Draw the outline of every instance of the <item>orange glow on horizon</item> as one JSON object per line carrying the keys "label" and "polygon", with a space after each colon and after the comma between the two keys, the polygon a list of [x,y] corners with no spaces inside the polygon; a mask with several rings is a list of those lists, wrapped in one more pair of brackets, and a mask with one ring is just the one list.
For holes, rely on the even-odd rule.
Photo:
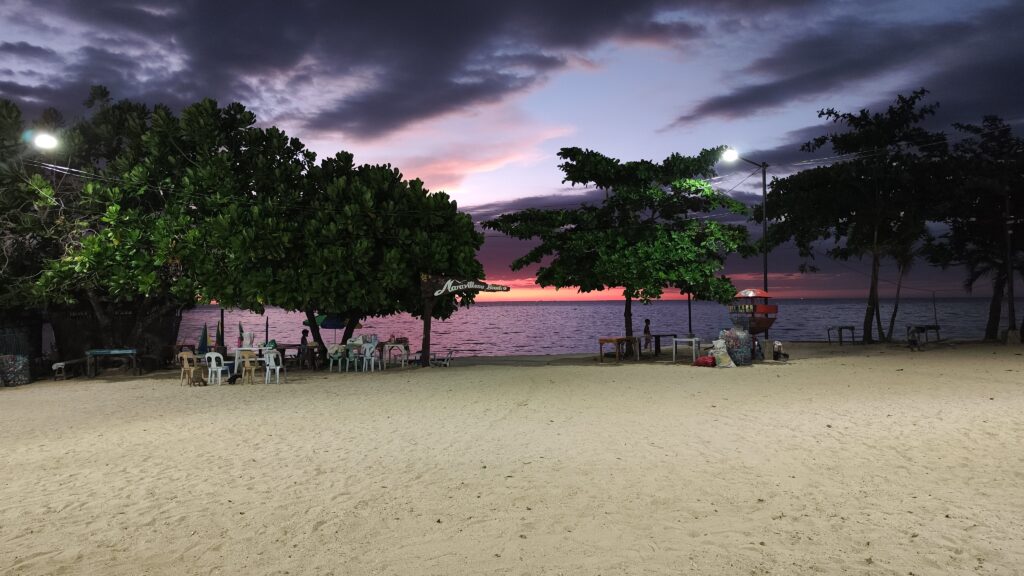
{"label": "orange glow on horizon", "polygon": [[[479,292],[476,298],[476,302],[531,302],[618,301],[623,299],[621,288],[616,288],[580,294],[575,288],[558,289],[538,286],[535,282],[535,278],[506,279],[486,278],[487,282],[495,284],[506,285],[512,289],[508,292]],[[822,286],[814,286],[813,278],[803,277],[799,275],[779,273],[781,274],[769,274],[769,292],[774,298],[793,299],[857,298],[866,296],[867,286],[837,288]],[[761,288],[763,280],[762,274],[756,273],[729,275],[737,290],[747,288]],[[686,300],[686,296],[673,290],[666,290],[660,300]],[[828,280],[823,275],[822,280]]]}

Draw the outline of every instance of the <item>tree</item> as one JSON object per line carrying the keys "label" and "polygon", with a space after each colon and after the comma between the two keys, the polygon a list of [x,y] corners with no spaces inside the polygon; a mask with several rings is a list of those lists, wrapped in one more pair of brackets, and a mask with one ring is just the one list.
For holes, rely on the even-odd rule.
{"label": "tree", "polygon": [[475,256],[484,241],[483,235],[476,230],[471,217],[459,211],[456,202],[443,192],[429,192],[419,179],[408,181],[406,200],[399,226],[395,228],[393,240],[405,251],[399,274],[400,289],[396,293],[402,310],[423,320],[420,363],[425,367],[430,366],[431,331],[432,319],[448,319],[458,308],[471,305],[476,297],[474,291],[435,296],[436,278],[447,277],[466,279],[480,279],[483,275],[483,267]]}
{"label": "tree", "polygon": [[[177,324],[166,319],[179,317],[181,309],[194,303],[195,279],[174,264],[173,250],[178,232],[189,228],[168,203],[169,190],[149,182],[139,163],[146,153],[145,137],[155,112],[144,105],[128,101],[112,102],[104,88],[95,88],[86,103],[93,113],[64,132],[62,147],[71,168],[62,171],[51,167],[51,179],[37,187],[38,203],[57,215],[51,231],[62,248],[47,264],[35,287],[38,298],[57,312],[55,320],[64,320],[79,303],[87,305],[96,330],[90,334],[65,335],[60,322],[54,322],[56,340],[64,355],[84,346],[133,346],[154,357],[176,336]],[[157,107],[156,114],[170,114],[166,108]]]}
{"label": "tree", "polygon": [[0,100],[0,317],[16,312],[32,304],[31,287],[42,267],[43,260],[57,253],[58,247],[47,231],[51,221],[48,203],[38,204],[37,189],[50,189],[39,176],[33,178],[27,173],[23,162],[31,153],[22,140],[24,124],[20,109],[12,101]]}
{"label": "tree", "polygon": [[806,170],[772,182],[767,209],[773,216],[769,242],[776,245],[793,239],[805,260],[801,270],[813,270],[814,244],[822,240],[832,240],[834,245],[825,252],[828,257],[840,260],[870,256],[872,270],[863,325],[864,342],[873,342],[872,323],[877,323],[878,339],[885,340],[880,313],[878,290],[880,264],[883,258],[895,257],[900,267],[900,281],[912,262],[917,243],[928,237],[926,224],[932,214],[932,203],[927,194],[942,181],[942,160],[946,151],[945,136],[924,130],[920,123],[933,114],[937,104],[921,105],[927,91],[919,90],[906,97],[901,95],[885,112],[873,113],[865,109],[855,113],[842,113],[834,109],[820,110],[819,116],[846,127],[845,131],[827,134],[804,144],[803,151],[815,151],[829,144],[834,154],[844,157],[832,165]]}
{"label": "tree", "polygon": [[388,165],[372,165],[354,166],[352,154],[341,152],[310,170],[301,201],[301,235],[289,263],[293,285],[282,285],[274,301],[288,306],[304,307],[311,329],[315,322],[314,311],[339,314],[347,320],[343,341],[350,338],[358,322],[368,316],[385,316],[401,311],[397,293],[404,288],[407,247],[398,238],[407,212],[413,210],[410,185],[404,181],[401,172]]}
{"label": "tree", "polygon": [[985,277],[991,278],[992,292],[984,339],[997,340],[999,336],[1000,314],[1004,297],[1007,301],[1007,324],[1010,329],[1016,326],[1012,286],[1008,279],[1012,276],[1011,267],[1024,276],[1024,263],[1019,255],[1022,246],[1011,239],[1024,233],[1024,221],[1018,216],[1024,213],[1024,195],[1017,192],[1024,183],[1024,141],[1013,134],[1010,126],[997,116],[985,116],[980,125],[956,124],[955,128],[967,137],[955,143],[950,163],[953,167],[946,194],[940,199],[941,220],[949,228],[927,250],[929,260],[945,268],[953,265],[964,266],[967,274],[963,285],[969,293],[978,281]]}
{"label": "tree", "polygon": [[729,279],[719,275],[726,255],[745,247],[746,229],[699,216],[719,209],[742,211],[741,204],[713,190],[706,179],[714,175],[714,166],[724,148],[706,149],[694,158],[673,154],[660,163],[645,161],[622,162],[594,151],[564,147],[559,153],[565,183],[592,185],[606,192],[606,200],[599,206],[584,205],[576,209],[548,210],[530,209],[500,216],[483,225],[519,239],[539,239],[541,243],[511,264],[514,271],[538,263],[537,282],[540,286],[577,287],[581,293],[620,287],[625,301],[624,322],[625,336],[632,337],[632,301],[637,300],[646,303],[661,296],[667,287],[675,287],[684,292],[697,292],[705,298],[725,303],[735,291]]}

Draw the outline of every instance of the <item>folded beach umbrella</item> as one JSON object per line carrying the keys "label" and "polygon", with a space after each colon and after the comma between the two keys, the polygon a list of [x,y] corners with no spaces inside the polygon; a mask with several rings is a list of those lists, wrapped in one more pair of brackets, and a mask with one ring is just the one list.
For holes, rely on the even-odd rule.
{"label": "folded beach umbrella", "polygon": [[208,328],[206,323],[204,323],[199,339],[197,350],[197,354],[201,355],[205,355],[209,351],[208,338]]}
{"label": "folded beach umbrella", "polygon": [[224,337],[224,328],[222,322],[218,321],[216,332],[215,341],[215,345],[218,349],[225,346]]}

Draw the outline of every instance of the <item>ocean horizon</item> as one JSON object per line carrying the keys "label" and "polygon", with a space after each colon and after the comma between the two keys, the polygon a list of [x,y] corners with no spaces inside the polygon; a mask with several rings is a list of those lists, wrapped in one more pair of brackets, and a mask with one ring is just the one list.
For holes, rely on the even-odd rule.
{"label": "ocean horizon", "polygon": [[[469,356],[539,355],[596,352],[598,337],[623,335],[623,300],[589,301],[483,302],[458,311],[447,321],[433,321],[431,346],[434,351],[453,350],[456,355]],[[839,298],[771,300],[780,307],[777,319],[770,332],[771,339],[785,342],[826,341],[826,327],[837,325],[854,326],[860,340],[866,299]],[[904,340],[906,326],[912,324],[939,324],[943,340],[982,340],[988,313],[989,299],[980,297],[946,297],[942,298],[906,298],[901,300],[893,331],[894,341]],[[300,340],[305,314],[269,307],[264,314],[232,309],[224,309],[226,342],[231,348],[237,342],[239,321],[261,341],[267,337],[282,343],[294,343]],[[691,332],[686,300],[672,300],[633,305],[633,333],[640,336],[645,319],[651,319],[652,333],[682,335]],[[382,339],[398,336],[408,337],[413,351],[420,349],[423,322],[404,313],[392,316],[365,318],[356,334],[376,334]],[[703,301],[692,301],[692,334],[709,340],[732,325],[725,305]],[[204,305],[185,311],[177,338],[178,343],[187,344],[196,342],[205,323],[212,335],[222,309],[215,305]],[[887,330],[893,306],[892,299],[881,299],[882,327]],[[326,343],[340,343],[343,331],[327,329],[321,332]],[[1018,309],[1024,314],[1024,300],[1016,299]]]}

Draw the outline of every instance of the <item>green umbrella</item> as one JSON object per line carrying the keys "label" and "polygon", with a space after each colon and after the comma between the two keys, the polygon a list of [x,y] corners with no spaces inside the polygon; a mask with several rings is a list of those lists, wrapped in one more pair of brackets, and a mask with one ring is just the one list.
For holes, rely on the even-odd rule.
{"label": "green umbrella", "polygon": [[[322,326],[325,320],[329,316],[326,314],[318,314],[316,317],[316,322],[318,326]],[[310,326],[308,319],[301,322],[305,326]]]}
{"label": "green umbrella", "polygon": [[208,328],[206,323],[204,323],[199,339],[197,350],[197,354],[201,355],[205,355],[209,351],[208,340]]}
{"label": "green umbrella", "polygon": [[215,345],[217,348],[221,348],[225,346],[224,337],[224,328],[222,322],[218,321],[216,334],[215,339]]}

